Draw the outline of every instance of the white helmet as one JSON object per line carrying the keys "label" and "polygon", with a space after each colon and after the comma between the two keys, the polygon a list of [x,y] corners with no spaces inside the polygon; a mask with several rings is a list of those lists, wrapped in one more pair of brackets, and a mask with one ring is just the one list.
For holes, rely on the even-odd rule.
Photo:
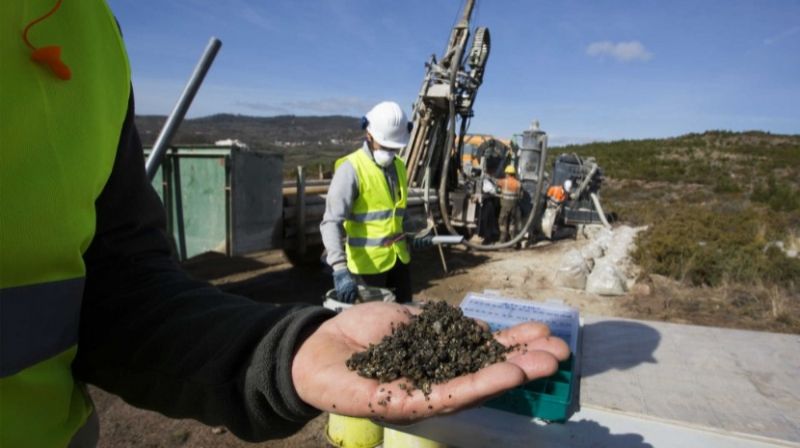
{"label": "white helmet", "polygon": [[571,179],[567,179],[564,183],[564,189],[568,192],[571,190],[572,186],[572,181]]}
{"label": "white helmet", "polygon": [[410,124],[405,114],[402,109],[397,103],[389,101],[385,101],[376,105],[366,114],[365,119],[366,129],[378,144],[385,148],[398,149],[405,147],[409,141],[410,133]]}

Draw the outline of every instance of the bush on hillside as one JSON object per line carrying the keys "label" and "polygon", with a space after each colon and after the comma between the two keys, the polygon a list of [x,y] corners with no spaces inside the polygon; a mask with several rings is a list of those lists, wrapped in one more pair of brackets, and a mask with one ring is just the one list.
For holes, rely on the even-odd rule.
{"label": "bush on hillside", "polygon": [[751,207],[719,206],[712,208],[707,204],[703,206],[693,205],[674,205],[639,236],[636,250],[633,255],[634,260],[648,272],[659,274],[685,281],[693,285],[719,286],[725,282],[748,283],[763,281],[795,289],[797,280],[800,276],[800,260],[789,258],[776,248],[765,249],[768,242],[781,239],[785,234],[781,220],[772,220],[769,212]]}
{"label": "bush on hillside", "polygon": [[774,176],[770,175],[765,183],[763,182],[757,184],[750,197],[752,201],[762,203],[768,205],[772,210],[788,212],[800,210],[800,193],[789,184],[784,182],[778,182]]}

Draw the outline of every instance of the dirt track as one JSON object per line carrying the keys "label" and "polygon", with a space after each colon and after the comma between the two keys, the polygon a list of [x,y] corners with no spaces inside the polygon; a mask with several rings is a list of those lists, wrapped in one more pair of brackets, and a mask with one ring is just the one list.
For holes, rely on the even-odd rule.
{"label": "dirt track", "polygon": [[[497,290],[505,296],[535,300],[557,298],[587,314],[637,318],[778,331],[788,330],[751,316],[751,312],[737,313],[733,307],[739,302],[727,300],[724,292],[682,287],[669,279],[653,276],[622,297],[604,297],[554,286],[553,280],[561,258],[566,251],[587,244],[586,240],[546,243],[533,249],[499,252],[473,252],[455,248],[445,255],[450,272],[444,275],[438,253],[434,250],[415,255],[412,265],[414,300],[443,300],[457,305],[468,291]],[[325,414],[314,420],[292,438],[255,445],[242,442],[223,430],[211,428],[190,420],[171,420],[158,414],[132,408],[116,397],[96,389],[92,389],[101,421],[100,447],[244,447],[257,446],[282,448],[326,446],[324,435]],[[186,269],[195,276],[209,280],[225,290],[250,297],[255,300],[282,303],[304,302],[321,304],[324,292],[333,286],[330,276],[316,266],[305,268],[292,267],[280,252],[264,252],[251,257],[231,259],[208,253],[185,264]]]}

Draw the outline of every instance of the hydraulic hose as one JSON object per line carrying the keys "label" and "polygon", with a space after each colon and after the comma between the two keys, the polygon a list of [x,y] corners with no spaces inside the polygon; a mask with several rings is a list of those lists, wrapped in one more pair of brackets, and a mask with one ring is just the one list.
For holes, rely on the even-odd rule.
{"label": "hydraulic hose", "polygon": [[[452,50],[447,52],[442,61],[447,62],[450,55],[449,64],[450,74],[449,78],[450,86],[450,94],[448,99],[449,115],[448,131],[444,151],[441,176],[438,193],[439,206],[442,219],[449,233],[453,235],[459,235],[450,222],[447,204],[448,200],[447,190],[449,173],[449,165],[451,157],[450,150],[453,146],[456,130],[456,81],[467,38],[463,38]],[[533,202],[530,213],[525,224],[518,234],[508,242],[488,245],[475,244],[465,240],[463,244],[475,250],[494,250],[512,247],[522,240],[527,232],[531,229],[535,218],[538,215],[541,201],[539,199],[542,195],[544,168],[547,150],[545,146],[540,155],[538,179],[535,193],[531,199]],[[472,10],[473,0],[468,0],[463,22],[467,23]],[[454,34],[451,43],[457,40]],[[464,127],[462,122],[462,132]]]}
{"label": "hydraulic hose", "polygon": [[[507,242],[487,245],[481,244],[477,244],[464,240],[463,244],[475,250],[498,250],[512,247],[522,240],[533,224],[535,217],[539,211],[541,201],[538,200],[542,194],[544,167],[547,153],[547,149],[545,145],[540,156],[538,178],[536,191],[532,198],[533,204],[529,215],[525,224],[518,234],[513,238]],[[447,183],[449,172],[449,165],[450,157],[449,154],[443,160],[442,173],[439,188],[439,202],[441,217],[448,231],[453,235],[459,235],[453,227],[450,221],[447,206]],[[455,99],[452,91],[449,102],[450,122],[446,148],[450,148],[455,138]],[[454,86],[455,76],[455,69],[451,74],[451,86]]]}
{"label": "hydraulic hose", "polygon": [[611,228],[611,226],[607,219],[598,197],[596,193],[590,193],[590,197],[598,213],[602,223],[607,228]]}
{"label": "hydraulic hose", "polygon": [[580,185],[578,189],[575,193],[575,197],[579,197],[587,187],[590,182],[599,168],[597,164],[593,163],[591,168],[589,172],[585,177],[583,181]]}

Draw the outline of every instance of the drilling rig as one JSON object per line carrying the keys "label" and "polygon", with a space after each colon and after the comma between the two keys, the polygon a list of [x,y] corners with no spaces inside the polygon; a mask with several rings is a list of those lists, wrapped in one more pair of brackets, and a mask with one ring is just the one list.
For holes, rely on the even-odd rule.
{"label": "drilling rig", "polygon": [[423,197],[429,224],[435,231],[443,226],[449,233],[467,235],[476,227],[482,203],[499,166],[500,171],[508,164],[517,164],[524,193],[521,205],[524,225],[520,226],[516,235],[506,243],[486,245],[465,241],[466,245],[478,250],[497,249],[515,246],[529,232],[540,207],[544,177],[543,173],[546,154],[546,137],[542,131],[526,141],[516,151],[510,146],[499,143],[482,145],[479,151],[480,166],[475,168],[461,163],[464,157],[464,143],[478,90],[482,82],[490,51],[490,33],[486,27],[477,27],[471,31],[470,22],[476,0],[467,0],[459,20],[452,29],[446,49],[439,60],[434,54],[426,64],[426,71],[412,114],[413,125],[409,144],[399,153],[408,168],[409,189]]}
{"label": "drilling rig", "polygon": [[[550,176],[544,172],[547,155],[547,136],[536,121],[514,141],[509,144],[495,139],[485,140],[478,146],[464,144],[469,138],[467,132],[478,90],[482,83],[490,51],[490,33],[486,27],[469,27],[476,0],[466,0],[460,19],[452,29],[446,49],[439,60],[433,54],[425,65],[426,71],[412,114],[413,125],[409,144],[399,152],[407,167],[410,194],[421,197],[427,217],[428,228],[435,232],[442,228],[451,234],[469,237],[479,226],[483,206],[495,195],[492,184],[509,164],[514,167],[521,185],[521,194],[518,200],[520,214],[516,231],[509,241],[493,244],[479,244],[466,239],[463,244],[480,251],[514,247],[526,237],[532,242],[537,232],[550,238],[555,216],[549,213],[547,222],[542,222],[543,212],[547,202],[543,193],[548,186]],[[551,181],[560,184],[568,178],[579,187],[572,192],[571,199],[559,211],[559,222],[565,225],[600,223],[608,226],[597,195],[603,175],[593,158],[586,161],[575,154],[558,156]]]}

